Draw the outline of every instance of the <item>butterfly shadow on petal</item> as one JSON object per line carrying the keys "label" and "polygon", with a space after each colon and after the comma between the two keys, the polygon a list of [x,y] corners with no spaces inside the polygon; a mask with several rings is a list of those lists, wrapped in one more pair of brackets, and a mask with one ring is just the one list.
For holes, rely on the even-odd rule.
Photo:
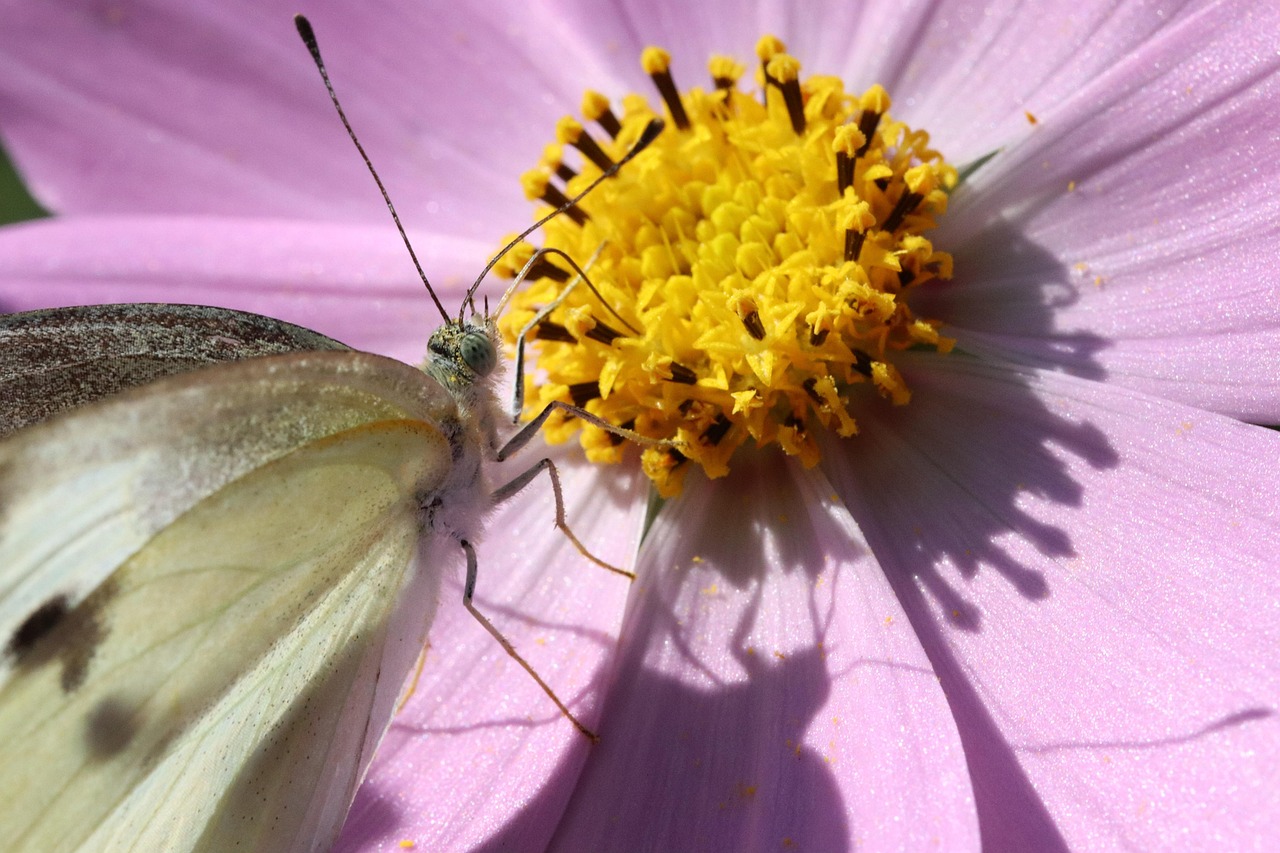
{"label": "butterfly shadow on petal", "polygon": [[[728,482],[697,478],[686,496],[667,505],[653,531],[629,605],[600,723],[601,743],[589,749],[584,767],[579,756],[568,756],[545,789],[478,850],[490,853],[507,850],[674,849],[700,844],[718,849],[847,849],[852,835],[846,806],[829,764],[806,740],[808,730],[830,696],[833,676],[824,641],[835,600],[819,604],[812,591],[824,564],[814,563],[810,519],[779,457],[736,470]],[[778,533],[777,507],[794,507],[785,536]],[[780,635],[773,617],[783,610],[792,613],[791,626]]]}

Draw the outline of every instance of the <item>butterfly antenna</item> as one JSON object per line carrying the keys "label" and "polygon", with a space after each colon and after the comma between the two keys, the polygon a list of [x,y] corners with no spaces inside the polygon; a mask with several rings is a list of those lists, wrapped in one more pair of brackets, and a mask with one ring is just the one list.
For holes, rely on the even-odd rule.
{"label": "butterfly antenna", "polygon": [[614,175],[626,164],[647,147],[659,136],[666,125],[661,119],[655,118],[648,123],[631,149],[620,159],[599,175],[585,188],[577,194],[527,228],[505,245],[488,263],[481,272],[469,290],[466,299],[470,300],[490,270],[510,251],[520,243],[523,239],[546,223],[573,207],[600,184]]}
{"label": "butterfly antenna", "polygon": [[332,103],[347,132],[376,183],[417,271],[431,298],[446,322],[452,319],[437,296],[426,275],[412,246],[392,201],[371,160],[360,142],[339,101],[320,53],[317,40],[312,26],[305,16],[298,14],[295,18],[295,24],[299,34],[310,53],[316,66],[320,73]]}

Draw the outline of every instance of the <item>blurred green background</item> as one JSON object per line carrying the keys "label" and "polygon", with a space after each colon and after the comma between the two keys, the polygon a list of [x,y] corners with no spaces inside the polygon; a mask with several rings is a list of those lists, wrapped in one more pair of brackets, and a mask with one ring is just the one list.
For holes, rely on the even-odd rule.
{"label": "blurred green background", "polygon": [[49,215],[35,201],[26,189],[11,163],[5,151],[0,147],[0,225],[26,220]]}

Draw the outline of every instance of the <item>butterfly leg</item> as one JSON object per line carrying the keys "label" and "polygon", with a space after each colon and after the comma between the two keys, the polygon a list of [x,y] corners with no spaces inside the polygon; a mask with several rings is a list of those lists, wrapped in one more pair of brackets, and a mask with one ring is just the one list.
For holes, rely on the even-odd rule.
{"label": "butterfly leg", "polygon": [[677,447],[681,446],[681,442],[664,439],[655,439],[616,425],[602,419],[581,408],[562,401],[553,400],[536,416],[515,433],[497,453],[497,461],[503,461],[524,447],[536,434],[553,411],[559,410],[608,432],[643,446],[654,446]]}
{"label": "butterfly leg", "polygon": [[477,579],[477,558],[473,547],[467,540],[460,540],[460,544],[464,551],[467,565],[463,601],[465,607],[473,616],[497,641],[511,658],[515,660],[536,682],[559,709],[565,717],[569,719],[577,729],[595,743],[599,743],[599,737],[579,720],[559,698],[548,684],[543,680],[526,660],[517,652],[513,646],[497,629],[474,605],[473,600]]}
{"label": "butterfly leg", "polygon": [[[553,247],[543,247],[534,252],[519,273],[499,303],[498,314],[528,277],[540,277],[539,267],[548,263],[544,258],[550,254],[559,255],[576,273],[555,299],[541,308],[516,337],[515,377],[511,412],[513,424],[517,422],[524,403],[524,355],[526,342],[539,324],[563,303],[580,282],[587,287],[600,303],[622,326],[639,337],[642,333],[623,318],[601,294],[582,268],[567,253]],[[585,265],[587,269],[591,267],[606,245],[602,242]]]}
{"label": "butterfly leg", "polygon": [[555,506],[555,524],[583,556],[607,570],[634,580],[635,574],[612,565],[593,555],[574,534],[567,524],[564,507],[562,489],[557,468],[549,458],[543,458],[503,486],[494,491],[491,498],[495,505],[503,502],[519,492],[540,473],[545,469],[551,481]]}

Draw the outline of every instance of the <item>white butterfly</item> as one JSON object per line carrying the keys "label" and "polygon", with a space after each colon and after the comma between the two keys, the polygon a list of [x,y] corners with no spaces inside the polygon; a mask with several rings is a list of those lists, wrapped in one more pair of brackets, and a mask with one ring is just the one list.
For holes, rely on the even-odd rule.
{"label": "white butterfly", "polygon": [[53,310],[0,318],[0,746],[0,851],[313,851],[330,846],[421,652],[436,604],[442,566],[466,552],[464,603],[518,661],[523,661],[470,604],[477,576],[473,542],[486,511],[547,469],[547,459],[493,491],[485,467],[524,445],[542,420],[537,418],[501,447],[497,434],[498,410],[489,384],[498,363],[496,329],[487,314],[451,318],[430,337],[428,362],[422,371],[269,318],[195,306],[137,305]]}
{"label": "white butterfly", "polygon": [[[461,543],[468,555],[468,593],[474,588],[475,562],[469,543],[492,499],[482,466],[496,448],[491,391],[483,379],[497,363],[491,328],[455,322],[434,334],[428,374],[379,356],[338,349],[250,359],[164,378],[21,430],[0,443],[0,635],[6,639],[0,690],[0,846],[4,850],[313,850],[331,843],[421,650],[435,607],[441,569]],[[0,335],[6,354],[74,336],[73,357],[106,312],[127,323],[144,359],[175,367],[147,343],[161,336],[175,343],[172,321],[226,326],[246,318],[233,312],[172,306],[119,306],[6,317]],[[36,384],[75,393],[77,378],[94,370],[51,360]],[[243,342],[223,335],[225,355],[255,354],[259,339]],[[33,396],[13,392],[5,404],[22,418]]]}

